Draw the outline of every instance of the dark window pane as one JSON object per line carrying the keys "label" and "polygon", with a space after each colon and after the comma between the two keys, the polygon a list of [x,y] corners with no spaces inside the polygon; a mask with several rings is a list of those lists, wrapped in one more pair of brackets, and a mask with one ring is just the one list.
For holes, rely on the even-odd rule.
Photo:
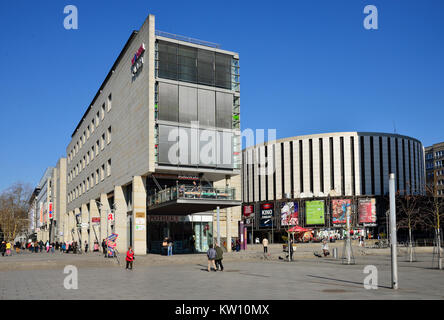
{"label": "dark window pane", "polygon": [[199,49],[198,52],[198,83],[201,84],[214,86],[214,61],[215,57],[214,52]]}
{"label": "dark window pane", "polygon": [[170,43],[161,41],[159,41],[158,44],[159,73],[159,77],[164,78],[170,79],[177,80],[177,44]]}
{"label": "dark window pane", "polygon": [[215,85],[218,87],[226,88],[227,89],[231,89],[231,56],[223,54],[216,53],[215,58]]}
{"label": "dark window pane", "polygon": [[184,81],[196,83],[197,81],[197,49],[191,47],[179,46],[178,53],[178,68],[179,72],[178,77],[179,80]]}

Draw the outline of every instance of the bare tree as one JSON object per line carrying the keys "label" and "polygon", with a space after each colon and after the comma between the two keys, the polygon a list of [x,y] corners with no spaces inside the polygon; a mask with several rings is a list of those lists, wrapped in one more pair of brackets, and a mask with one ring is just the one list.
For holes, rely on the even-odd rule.
{"label": "bare tree", "polygon": [[27,229],[29,225],[28,212],[29,206],[28,201],[32,191],[31,185],[18,182],[16,182],[8,188],[0,193],[0,227],[2,230],[4,235],[4,239],[8,241],[13,241],[19,234]]}
{"label": "bare tree", "polygon": [[441,237],[441,225],[443,221],[444,217],[444,198],[437,195],[434,191],[433,186],[426,185],[426,199],[425,204],[422,209],[422,218],[425,225],[431,227],[435,230],[436,238],[436,245],[438,257],[438,268],[442,270]]}
{"label": "bare tree", "polygon": [[397,211],[399,215],[397,219],[397,229],[408,229],[409,238],[408,253],[410,262],[413,262],[413,243],[412,232],[421,222],[421,218],[419,212],[418,204],[420,200],[420,195],[409,194],[405,192],[403,196],[399,196],[399,190],[396,199]]}

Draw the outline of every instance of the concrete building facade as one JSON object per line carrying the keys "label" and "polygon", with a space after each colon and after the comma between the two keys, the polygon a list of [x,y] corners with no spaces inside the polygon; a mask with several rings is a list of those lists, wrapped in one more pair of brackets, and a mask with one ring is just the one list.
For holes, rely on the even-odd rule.
{"label": "concrete building facade", "polygon": [[[113,233],[118,234],[117,249],[122,253],[131,245],[137,254],[161,251],[160,244],[165,237],[173,239],[175,252],[203,251],[213,240],[213,222],[216,208],[220,207],[221,219],[231,221],[222,229],[226,238],[237,232],[237,222],[240,218],[240,203],[240,141],[238,63],[238,54],[220,49],[210,43],[155,31],[155,17],[150,14],[140,29],[133,32],[77,126],[67,147],[67,210],[64,229],[65,240],[93,244]],[[224,154],[228,154],[228,161],[218,161]],[[200,154],[209,155],[210,161],[200,158]],[[205,245],[197,247],[202,243],[203,233]]]}

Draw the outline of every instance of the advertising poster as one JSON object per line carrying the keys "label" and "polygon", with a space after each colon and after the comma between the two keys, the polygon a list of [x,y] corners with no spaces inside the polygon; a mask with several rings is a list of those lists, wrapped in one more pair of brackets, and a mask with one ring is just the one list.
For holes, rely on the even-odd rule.
{"label": "advertising poster", "polygon": [[359,223],[362,224],[375,224],[376,222],[376,207],[375,202],[377,201],[374,198],[370,199],[363,199],[359,200]]}
{"label": "advertising poster", "polygon": [[243,208],[243,216],[246,218],[252,218],[253,215],[254,217],[254,206],[252,205],[244,205]]}
{"label": "advertising poster", "polygon": [[116,242],[118,235],[114,233],[112,233],[106,240],[107,249],[107,253],[108,257],[114,257],[115,252]]}
{"label": "advertising poster", "polygon": [[296,202],[287,202],[285,203],[281,203],[281,226],[292,226],[297,225],[299,224],[298,215],[299,215],[298,208],[298,203]]}
{"label": "advertising poster", "polygon": [[304,204],[306,204],[306,224],[309,225],[324,225],[325,223],[324,201],[320,200],[322,201],[308,201]]}
{"label": "advertising poster", "polygon": [[274,205],[275,204],[271,203],[260,204],[260,227],[270,227],[270,229],[273,225],[272,219],[274,215]]}
{"label": "advertising poster", "polygon": [[[351,200],[349,199],[334,199],[336,200],[332,200],[332,223],[335,224],[346,224],[346,214],[349,214],[351,218]],[[350,218],[350,222],[351,224],[351,220]]]}

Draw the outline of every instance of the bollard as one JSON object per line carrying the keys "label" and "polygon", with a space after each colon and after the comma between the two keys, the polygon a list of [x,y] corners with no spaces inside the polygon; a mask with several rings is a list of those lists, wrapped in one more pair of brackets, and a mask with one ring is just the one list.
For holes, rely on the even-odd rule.
{"label": "bollard", "polygon": [[333,248],[333,258],[336,259],[337,259],[337,248]]}

